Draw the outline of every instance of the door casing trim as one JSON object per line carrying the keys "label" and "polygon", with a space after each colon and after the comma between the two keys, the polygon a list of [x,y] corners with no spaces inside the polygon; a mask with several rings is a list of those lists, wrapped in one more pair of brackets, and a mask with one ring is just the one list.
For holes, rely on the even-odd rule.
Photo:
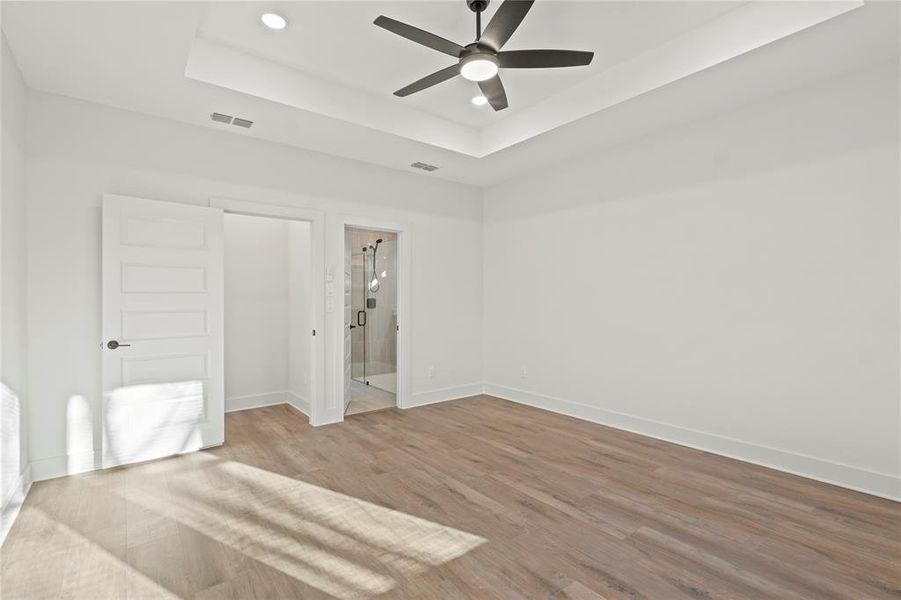
{"label": "door casing trim", "polygon": [[[411,376],[411,287],[412,226],[408,223],[385,220],[377,217],[357,215],[344,215],[337,217],[335,225],[336,231],[333,250],[342,271],[345,258],[344,236],[347,227],[391,232],[397,234],[397,320],[398,324],[396,373],[397,377],[396,404],[399,409],[410,408]],[[343,318],[335,320],[331,333],[339,358],[343,362],[344,324]],[[338,406],[344,406],[344,368],[335,371],[334,387]],[[329,422],[340,422],[344,419],[343,410],[337,415],[331,415],[334,420]]]}
{"label": "door casing trim", "polygon": [[275,204],[221,197],[210,197],[208,206],[222,210],[227,214],[235,214],[309,222],[311,229],[310,249],[311,253],[310,261],[311,267],[310,316],[316,335],[312,337],[310,362],[309,366],[310,378],[310,423],[315,425],[321,422],[325,401],[325,345],[326,333],[324,304],[325,292],[325,238],[324,234],[325,216],[322,211],[303,207]]}

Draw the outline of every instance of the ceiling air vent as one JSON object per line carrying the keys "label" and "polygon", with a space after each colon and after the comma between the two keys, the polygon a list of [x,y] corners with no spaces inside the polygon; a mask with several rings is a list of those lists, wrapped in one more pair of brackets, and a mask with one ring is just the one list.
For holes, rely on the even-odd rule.
{"label": "ceiling air vent", "polygon": [[424,170],[430,172],[437,170],[439,167],[425,163],[419,162],[413,162],[410,166],[414,168]]}
{"label": "ceiling air vent", "polygon": [[215,112],[210,115],[211,121],[227,124],[231,124],[245,128],[249,128],[253,125],[253,121],[220,113]]}

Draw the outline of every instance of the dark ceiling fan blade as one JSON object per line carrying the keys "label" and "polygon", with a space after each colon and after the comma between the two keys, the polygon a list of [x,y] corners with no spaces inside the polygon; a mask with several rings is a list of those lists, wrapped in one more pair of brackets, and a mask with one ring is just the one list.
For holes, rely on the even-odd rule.
{"label": "dark ceiling fan blade", "polygon": [[590,52],[566,50],[516,50],[497,53],[500,68],[549,68],[579,66],[589,65],[592,60],[594,53]]}
{"label": "dark ceiling fan blade", "polygon": [[394,95],[402,97],[418,92],[442,82],[452,78],[460,73],[460,67],[458,63],[449,67],[440,70],[418,80],[394,92]]}
{"label": "dark ceiling fan blade", "polygon": [[384,16],[380,16],[375,19],[374,24],[385,29],[412,41],[457,58],[459,58],[465,48],[453,42],[412,26]]}
{"label": "dark ceiling fan blade", "polygon": [[535,0],[505,0],[497,10],[478,41],[498,50],[506,43],[525,17]]}
{"label": "dark ceiling fan blade", "polygon": [[488,100],[494,110],[498,111],[508,107],[508,103],[505,90],[499,76],[496,75],[488,80],[478,82],[479,88]]}

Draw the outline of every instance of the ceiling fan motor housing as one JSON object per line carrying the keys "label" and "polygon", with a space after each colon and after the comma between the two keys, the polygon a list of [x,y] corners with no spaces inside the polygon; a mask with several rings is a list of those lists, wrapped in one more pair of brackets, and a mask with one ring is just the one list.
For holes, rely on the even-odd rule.
{"label": "ceiling fan motor housing", "polygon": [[485,44],[481,44],[476,42],[465,46],[460,56],[461,62],[469,57],[477,55],[484,56],[489,55],[496,61],[497,50]]}

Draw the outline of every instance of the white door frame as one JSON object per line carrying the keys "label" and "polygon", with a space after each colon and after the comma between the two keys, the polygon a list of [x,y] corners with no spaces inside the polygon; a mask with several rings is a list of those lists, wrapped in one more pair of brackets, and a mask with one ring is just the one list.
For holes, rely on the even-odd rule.
{"label": "white door frame", "polygon": [[317,210],[292,206],[273,204],[219,197],[212,197],[209,201],[210,207],[222,209],[226,214],[234,214],[302,221],[310,223],[311,231],[311,270],[310,319],[316,334],[312,338],[309,369],[310,375],[310,424],[317,424],[322,421],[321,417],[324,405],[325,390],[324,361],[326,332],[325,328],[323,300],[325,296],[324,283],[325,246],[324,237],[324,213]]}
{"label": "white door frame", "polygon": [[[404,409],[410,407],[411,373],[411,331],[410,318],[411,296],[411,245],[412,227],[408,224],[381,220],[377,218],[357,216],[345,216],[337,218],[341,233],[335,236],[334,255],[339,259],[335,262],[343,267],[345,256],[344,236],[347,227],[393,232],[397,234],[397,321],[398,325],[397,346],[397,381],[396,400],[398,408]],[[341,319],[335,319],[331,337],[334,341],[337,359],[343,362],[344,329],[343,315]],[[334,388],[336,392],[338,406],[344,407],[344,369],[335,369]],[[344,416],[342,411],[337,421],[343,421]]]}

